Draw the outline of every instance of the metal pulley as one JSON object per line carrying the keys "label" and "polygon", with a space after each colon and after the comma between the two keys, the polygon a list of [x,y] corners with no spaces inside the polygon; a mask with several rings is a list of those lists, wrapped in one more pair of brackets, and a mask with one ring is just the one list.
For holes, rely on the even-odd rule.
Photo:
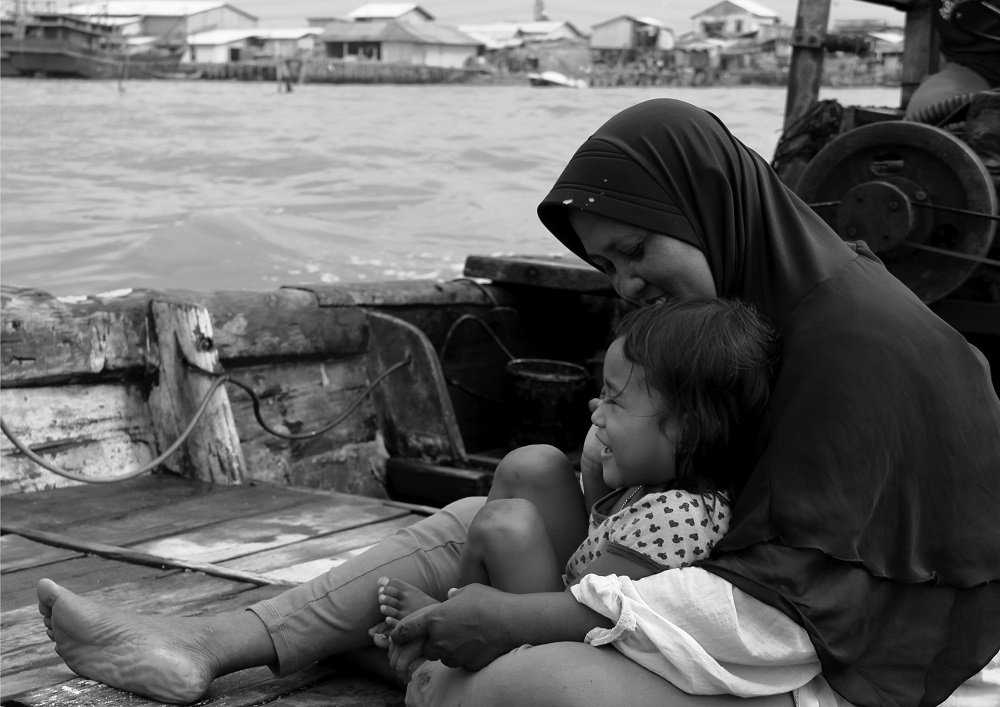
{"label": "metal pulley", "polygon": [[963,284],[980,264],[992,262],[988,256],[993,241],[997,215],[997,195],[990,174],[980,158],[968,145],[942,129],[920,123],[889,121],[859,127],[833,139],[806,166],[794,191],[820,214],[845,241],[864,240],[882,260],[890,271],[927,303],[941,299]]}

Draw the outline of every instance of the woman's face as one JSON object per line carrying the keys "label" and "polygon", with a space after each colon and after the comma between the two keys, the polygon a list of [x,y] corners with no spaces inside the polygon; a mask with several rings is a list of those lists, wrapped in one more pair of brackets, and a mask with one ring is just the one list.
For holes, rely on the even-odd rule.
{"label": "woman's face", "polygon": [[569,220],[591,261],[610,278],[613,287],[621,297],[633,303],[643,305],[664,299],[678,298],[717,297],[714,279],[704,254],[698,249],[688,243],[598,215],[581,211],[572,211]]}

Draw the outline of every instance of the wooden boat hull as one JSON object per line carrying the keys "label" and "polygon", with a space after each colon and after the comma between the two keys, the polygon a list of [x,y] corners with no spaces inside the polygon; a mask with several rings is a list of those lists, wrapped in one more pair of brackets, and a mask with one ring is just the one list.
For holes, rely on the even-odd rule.
{"label": "wooden boat hull", "polygon": [[77,47],[67,42],[40,40],[10,40],[5,46],[9,64],[20,75],[74,78],[99,79],[133,79],[156,78],[178,72],[180,55],[140,54],[125,55]]}

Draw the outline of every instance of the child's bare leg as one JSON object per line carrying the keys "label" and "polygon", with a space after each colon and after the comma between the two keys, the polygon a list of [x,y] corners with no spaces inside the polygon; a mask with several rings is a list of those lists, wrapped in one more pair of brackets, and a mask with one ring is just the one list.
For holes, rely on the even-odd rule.
{"label": "child's bare leg", "polygon": [[237,670],[277,662],[273,644],[262,622],[251,612],[237,612],[213,618],[163,618],[124,613],[77,595],[46,578],[38,584],[39,607],[49,638],[56,643],[56,651],[71,669],[79,675],[163,702],[190,703],[201,697],[215,677]]}
{"label": "child's bare leg", "polygon": [[518,498],[492,500],[485,504],[470,524],[468,540],[462,555],[459,575],[462,586],[476,582],[486,584],[503,591],[515,593],[552,592],[564,590],[562,571],[565,563],[560,563],[548,538],[546,520],[533,502]]}
{"label": "child's bare leg", "polygon": [[586,536],[588,525],[588,516],[579,482],[567,457],[557,448],[547,445],[529,445],[514,450],[506,455],[496,468],[488,500],[511,499],[525,499],[532,502],[541,513],[547,535],[559,566],[564,567],[569,558]]}

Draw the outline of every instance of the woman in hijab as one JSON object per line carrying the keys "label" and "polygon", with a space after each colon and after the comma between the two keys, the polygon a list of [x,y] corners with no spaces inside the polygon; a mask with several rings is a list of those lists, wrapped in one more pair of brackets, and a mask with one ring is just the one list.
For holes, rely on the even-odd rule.
{"label": "woman in hijab", "polygon": [[[620,296],[639,305],[674,297],[713,296],[742,299],[755,305],[779,330],[783,350],[766,421],[745,469],[729,532],[709,560],[637,580],[589,575],[569,593],[514,595],[474,584],[401,620],[390,636],[399,644],[418,642],[427,661],[413,672],[406,703],[417,705],[759,705],[862,706],[996,705],[1000,689],[1000,528],[1000,406],[984,360],[960,335],[935,316],[861,244],[846,244],[713,116],[688,104],[664,99],[642,103],[616,115],[583,144],[539,208],[540,219],[569,249],[606,273]],[[464,499],[330,573],[239,614],[165,624],[121,616],[43,579],[38,596],[48,632],[71,668],[86,676],[167,701],[193,701],[222,673],[265,663],[288,672],[327,655],[358,649],[377,620],[377,577],[398,577],[441,599],[453,585],[465,532],[482,499]],[[121,645],[150,645],[149,651],[113,653]]]}

